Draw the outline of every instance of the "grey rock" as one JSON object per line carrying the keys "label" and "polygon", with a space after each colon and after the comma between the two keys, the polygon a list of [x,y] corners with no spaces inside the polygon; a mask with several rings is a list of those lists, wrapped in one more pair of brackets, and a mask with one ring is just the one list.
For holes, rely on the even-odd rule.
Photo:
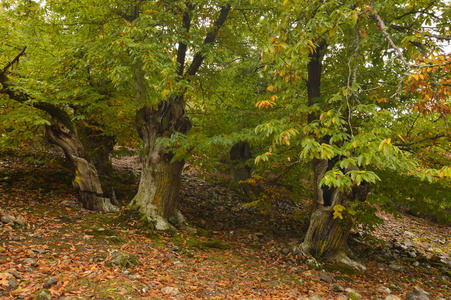
{"label": "grey rock", "polygon": [[23,261],[26,263],[31,264],[36,264],[37,262],[38,261],[34,258],[27,258]]}
{"label": "grey rock", "polygon": [[14,223],[16,219],[14,216],[10,215],[4,215],[0,218],[3,223],[11,225],[14,224]]}
{"label": "grey rock", "polygon": [[376,290],[379,292],[387,295],[391,294],[391,290],[387,287],[380,287]]}
{"label": "grey rock", "polygon": [[352,300],[360,299],[362,297],[361,294],[360,294],[354,290],[350,288],[346,288],[345,290],[348,294],[348,297]]}
{"label": "grey rock", "polygon": [[16,279],[14,278],[10,280],[9,279],[8,283],[10,287],[14,289],[18,287],[18,283]]}
{"label": "grey rock", "polygon": [[391,263],[389,266],[389,268],[393,269],[391,270],[399,271],[403,271],[404,269],[404,267],[400,265],[395,263]]}
{"label": "grey rock", "polygon": [[384,299],[387,300],[402,300],[400,298],[394,295],[389,295]]}
{"label": "grey rock", "polygon": [[17,279],[20,279],[20,275],[16,269],[12,268],[13,269],[8,269],[6,272],[11,274],[12,275]]}
{"label": "grey rock", "polygon": [[311,296],[307,299],[312,300],[323,300],[323,296],[318,294],[316,294]]}
{"label": "grey rock", "polygon": [[284,247],[284,248],[281,249],[280,252],[282,255],[288,255],[290,253],[290,249]]}
{"label": "grey rock", "polygon": [[38,291],[36,296],[35,299],[36,300],[51,300],[51,295],[50,291],[49,291],[45,289]]}
{"label": "grey rock", "polygon": [[119,266],[123,268],[132,268],[139,264],[135,257],[130,254],[124,253],[125,254],[120,254],[116,255],[110,254],[112,255],[112,259],[107,263],[107,266]]}
{"label": "grey rock", "polygon": [[46,290],[47,289],[57,284],[58,283],[58,279],[51,277],[47,279],[43,286]]}
{"label": "grey rock", "polygon": [[415,288],[413,292],[410,292],[406,294],[406,300],[429,300],[429,293],[428,293],[423,290],[419,288]]}
{"label": "grey rock", "polygon": [[331,284],[330,289],[331,291],[338,292],[343,292],[345,290],[344,287],[343,287],[336,283],[332,283],[334,284]]}
{"label": "grey rock", "polygon": [[328,283],[333,283],[334,281],[334,276],[332,274],[325,272],[320,272],[318,276],[321,281]]}
{"label": "grey rock", "polygon": [[15,221],[16,224],[20,226],[24,226],[26,224],[25,220],[22,216],[18,216]]}

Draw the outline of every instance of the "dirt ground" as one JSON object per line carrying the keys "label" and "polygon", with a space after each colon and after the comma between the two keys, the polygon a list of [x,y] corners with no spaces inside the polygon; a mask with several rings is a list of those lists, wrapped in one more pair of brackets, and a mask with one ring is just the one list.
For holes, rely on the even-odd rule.
{"label": "dirt ground", "polygon": [[[374,232],[354,231],[349,246],[368,270],[361,272],[342,266],[323,264],[319,267],[310,260],[296,254],[295,248],[299,243],[306,228],[307,217],[306,204],[284,199],[268,212],[246,206],[242,199],[223,186],[207,183],[192,173],[184,175],[179,208],[195,229],[179,229],[172,234],[155,233],[131,211],[124,210],[114,214],[95,214],[80,207],[71,186],[71,172],[59,157],[53,157],[53,162],[34,156],[19,157],[13,153],[0,153],[0,215],[14,217],[14,222],[0,222],[0,299],[34,299],[39,291],[46,287],[54,299],[352,299],[357,296],[363,299],[402,299],[416,287],[428,292],[431,299],[451,299],[449,261],[451,250],[450,228],[409,215],[397,220],[390,215],[379,213],[386,222]],[[119,180],[115,184],[117,196],[123,206],[132,198],[137,187],[140,164],[134,156],[114,161]]]}

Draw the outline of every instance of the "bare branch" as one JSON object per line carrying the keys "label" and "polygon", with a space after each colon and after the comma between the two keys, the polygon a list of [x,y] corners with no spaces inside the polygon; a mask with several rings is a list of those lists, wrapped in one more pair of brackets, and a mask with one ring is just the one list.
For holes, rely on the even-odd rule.
{"label": "bare branch", "polygon": [[[214,42],[219,32],[219,31],[226,21],[231,8],[230,3],[222,7],[218,18],[210,30],[207,34],[204,40],[204,45],[210,44]],[[188,75],[195,75],[199,69],[205,57],[204,53],[203,55],[201,49],[194,57],[191,64],[186,73]]]}

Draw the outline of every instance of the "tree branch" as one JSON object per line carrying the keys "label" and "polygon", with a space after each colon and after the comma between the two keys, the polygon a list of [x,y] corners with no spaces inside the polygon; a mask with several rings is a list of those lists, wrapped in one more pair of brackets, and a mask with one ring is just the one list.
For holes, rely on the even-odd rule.
{"label": "tree branch", "polygon": [[[185,64],[185,60],[187,49],[187,45],[184,41],[180,41],[178,47],[177,55],[178,69],[177,73],[179,76],[183,76],[184,68]],[[183,30],[184,28],[186,34],[188,34],[191,26],[191,20],[190,13],[193,9],[195,7],[191,4],[187,4],[187,10],[183,14],[183,21],[182,19],[183,26]]]}
{"label": "tree branch", "polygon": [[[231,9],[230,3],[222,7],[218,18],[210,30],[207,34],[204,40],[204,45],[210,44],[214,42],[218,34],[220,29],[224,24],[227,19],[229,13]],[[196,74],[205,58],[204,53],[203,55],[201,49],[194,57],[191,64],[186,73],[186,75],[192,76]]]}
{"label": "tree branch", "polygon": [[18,63],[21,56],[25,55],[25,53],[27,46],[25,46],[21,52],[10,62],[5,66],[2,72],[5,73],[6,73],[11,66],[13,66],[14,63]]}

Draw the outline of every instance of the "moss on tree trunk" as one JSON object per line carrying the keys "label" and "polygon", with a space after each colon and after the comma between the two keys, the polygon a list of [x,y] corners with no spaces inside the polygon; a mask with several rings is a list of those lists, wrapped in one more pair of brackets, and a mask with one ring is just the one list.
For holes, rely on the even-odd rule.
{"label": "moss on tree trunk", "polygon": [[142,172],[137,194],[131,202],[130,206],[137,209],[151,222],[152,222],[157,230],[167,230],[171,228],[168,219],[178,212],[177,207],[177,196],[179,191],[181,180],[181,176],[184,165],[184,161],[172,161],[173,155],[167,148],[157,144],[157,139],[161,137],[169,137],[173,132],[187,133],[191,126],[191,123],[185,114],[184,105],[182,96],[172,96],[166,101],[161,101],[157,108],[149,106],[145,106],[138,111],[136,122],[138,132],[143,140],[142,167]]}

